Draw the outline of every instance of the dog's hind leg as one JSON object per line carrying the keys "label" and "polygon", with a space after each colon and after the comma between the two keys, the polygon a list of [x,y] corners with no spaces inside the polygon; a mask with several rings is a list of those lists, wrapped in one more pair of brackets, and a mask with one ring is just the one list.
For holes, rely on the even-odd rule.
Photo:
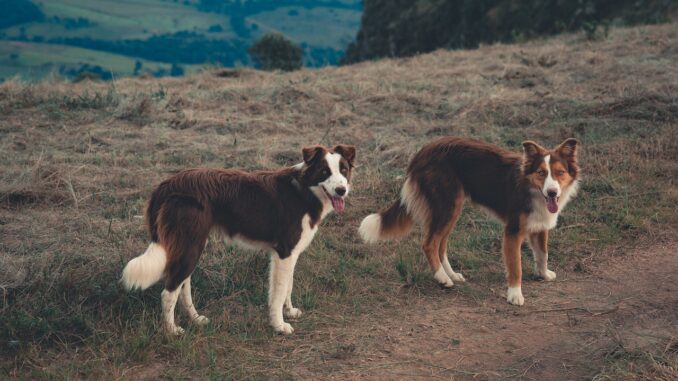
{"label": "dog's hind leg", "polygon": [[192,300],[191,289],[191,276],[189,276],[183,283],[181,287],[180,297],[180,301],[184,309],[189,316],[193,323],[200,325],[205,325],[209,323],[209,319],[202,315],[199,315],[194,305]]}
{"label": "dog's hind leg", "polygon": [[190,276],[194,270],[204,249],[211,225],[211,218],[208,211],[203,208],[194,198],[182,196],[176,196],[168,199],[163,206],[160,215],[160,221],[158,229],[159,239],[168,252],[168,263],[166,268],[165,289],[162,294],[162,299],[165,328],[168,333],[175,335],[183,333],[183,329],[175,324],[174,313],[176,303],[180,296],[182,303],[196,323],[204,322],[208,319],[199,316],[192,303],[190,283]]}
{"label": "dog's hind leg", "polygon": [[450,264],[447,253],[447,242],[451,233],[454,229],[461,214],[464,200],[463,194],[459,192],[455,200],[451,218],[448,224],[444,228],[441,234],[441,238],[440,242],[439,251],[440,260],[444,270],[453,282],[457,282],[464,283],[465,279],[462,274],[454,271]]}
{"label": "dog's hind leg", "polygon": [[175,324],[174,317],[174,313],[177,300],[179,296],[180,290],[178,289],[171,291],[164,289],[161,294],[161,298],[164,322],[165,329],[169,334],[174,335],[180,335],[184,333],[183,329]]}
{"label": "dog's hind leg", "polygon": [[423,250],[427,258],[435,280],[444,288],[451,288],[454,284],[443,267],[440,260],[439,251],[441,238],[440,233],[432,233],[426,232],[424,236]]}

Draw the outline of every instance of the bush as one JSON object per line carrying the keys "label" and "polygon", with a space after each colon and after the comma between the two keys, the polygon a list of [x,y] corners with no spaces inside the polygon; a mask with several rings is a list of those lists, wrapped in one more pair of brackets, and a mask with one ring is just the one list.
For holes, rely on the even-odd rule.
{"label": "bush", "polygon": [[270,33],[265,35],[248,48],[248,52],[258,67],[264,70],[280,70],[289,71],[296,70],[302,67],[302,61],[303,53],[301,48],[293,43],[282,35],[277,33]]}
{"label": "bush", "polygon": [[171,76],[175,77],[184,75],[184,71],[183,68],[175,63],[173,63],[170,70],[170,76]]}
{"label": "bush", "polygon": [[6,28],[15,25],[37,21],[44,19],[44,15],[37,6],[30,1],[26,0],[0,0],[0,9],[3,9],[3,12],[0,12],[0,29]]}

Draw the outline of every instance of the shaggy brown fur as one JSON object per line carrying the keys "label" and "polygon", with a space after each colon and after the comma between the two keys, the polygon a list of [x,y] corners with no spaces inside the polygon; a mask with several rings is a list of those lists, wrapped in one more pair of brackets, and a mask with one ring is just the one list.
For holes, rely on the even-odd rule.
{"label": "shaggy brown fur", "polygon": [[[536,249],[546,252],[548,225],[556,220],[541,222],[542,213],[546,204],[540,195],[548,173],[552,173],[563,192],[563,208],[568,200],[579,171],[576,158],[576,140],[568,139],[556,148],[550,151],[530,141],[525,141],[523,155],[514,153],[497,146],[475,140],[457,137],[445,137],[426,144],[410,161],[400,199],[395,201],[389,208],[377,215],[368,216],[363,222],[360,231],[366,241],[374,241],[402,236],[408,232],[415,221],[423,226],[423,250],[434,274],[447,262],[447,239],[459,218],[465,198],[489,211],[505,224],[503,250],[508,276],[508,282],[511,287],[520,287],[521,270],[520,259],[520,247],[525,237],[529,236]],[[445,271],[451,278],[454,272],[450,269]],[[445,275],[435,278],[449,280]],[[448,288],[452,282],[442,282]],[[551,160],[546,163],[547,155]]]}

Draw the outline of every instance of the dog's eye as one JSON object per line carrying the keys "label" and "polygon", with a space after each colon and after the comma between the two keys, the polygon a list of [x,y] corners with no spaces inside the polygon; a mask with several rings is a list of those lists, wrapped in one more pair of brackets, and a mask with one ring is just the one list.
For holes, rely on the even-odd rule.
{"label": "dog's eye", "polygon": [[341,171],[342,174],[346,174],[347,173],[347,169],[346,168],[342,168]]}
{"label": "dog's eye", "polygon": [[321,173],[324,176],[328,176],[329,174],[329,170],[327,169],[323,169]]}
{"label": "dog's eye", "polygon": [[561,170],[557,172],[557,176],[559,176],[559,177],[565,174],[565,171]]}
{"label": "dog's eye", "polygon": [[538,175],[542,177],[545,177],[547,173],[545,172],[547,171],[541,170],[539,172],[538,170]]}

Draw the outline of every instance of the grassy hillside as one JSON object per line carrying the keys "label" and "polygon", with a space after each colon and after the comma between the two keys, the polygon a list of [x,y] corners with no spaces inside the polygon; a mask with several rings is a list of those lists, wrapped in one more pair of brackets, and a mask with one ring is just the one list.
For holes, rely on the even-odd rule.
{"label": "grassy hillside", "polygon": [[[84,65],[99,66],[115,77],[128,76],[135,74],[135,66],[139,61],[142,65],[136,74],[152,74],[161,70],[169,72],[171,65],[104,52],[61,45],[28,42],[10,41],[0,41],[0,80],[9,78],[20,72],[24,78],[43,78],[53,73],[58,75],[60,70],[78,70]],[[198,69],[189,66],[184,68],[193,72]],[[60,74],[66,76],[67,72]]]}
{"label": "grassy hillside", "polygon": [[[142,57],[168,64],[175,63],[194,64],[199,62],[187,61],[192,55],[180,49],[196,50],[196,46],[185,48],[180,44],[168,43],[176,51],[171,55],[159,55],[153,51],[169,48],[151,40],[160,36],[168,38],[177,34],[189,32],[193,35],[182,39],[221,40],[234,43],[223,48],[234,51],[220,52],[232,58],[220,63],[226,65],[245,65],[250,64],[245,48],[264,33],[271,31],[283,33],[291,40],[306,47],[306,65],[319,66],[327,63],[322,58],[337,62],[341,54],[354,37],[359,25],[361,10],[323,1],[289,1],[259,9],[244,10],[235,17],[227,7],[222,13],[201,11],[199,1],[151,0],[95,0],[86,2],[74,0],[57,0],[53,1],[34,1],[44,16],[34,21],[11,26],[0,30],[0,39],[74,46],[86,49],[128,55],[131,60]],[[0,71],[6,75],[19,74],[32,79],[50,70],[59,69],[60,65],[73,63],[68,52],[64,53],[67,57],[63,60],[53,54],[52,50],[44,52],[51,58],[40,63],[45,69],[37,72],[30,64],[24,67],[22,61],[8,63],[0,62]],[[110,46],[110,42],[124,42],[129,44],[143,45],[141,49],[125,49]],[[16,45],[20,55],[24,46],[27,54],[38,51],[41,46]],[[203,50],[215,49],[215,46],[200,46]],[[96,56],[97,52],[82,52],[88,56]],[[121,70],[118,74],[132,74]],[[46,63],[52,63],[48,69]]]}
{"label": "grassy hillside", "polygon": [[[0,83],[0,328],[0,378],[60,379],[65,378],[203,378],[234,379],[345,378],[390,379],[417,376],[507,378],[543,371],[546,361],[505,368],[500,361],[473,360],[498,347],[498,356],[527,356],[534,350],[517,337],[513,347],[503,348],[512,323],[518,333],[535,331],[524,319],[533,315],[533,324],[548,322],[545,315],[594,297],[611,298],[607,289],[596,285],[600,263],[629,264],[628,250],[662,243],[674,247],[678,239],[678,140],[678,27],[671,25],[611,30],[608,38],[592,42],[577,34],[519,45],[493,45],[470,51],[440,51],[407,59],[386,60],[343,67],[275,74],[245,69],[209,71],[183,78],[123,79],[107,83]],[[302,146],[316,143],[350,143],[358,145],[358,168],[345,214],[329,216],[297,267],[294,299],[305,312],[292,337],[276,337],[268,326],[266,307],[267,259],[263,253],[244,252],[213,238],[193,278],[194,303],[212,322],[205,330],[194,329],[179,312],[178,316],[188,334],[175,340],[161,334],[159,284],[144,292],[124,293],[118,282],[123,265],[146,248],[148,241],[142,217],[146,200],[154,186],[169,175],[188,166],[270,168],[298,163]],[[506,306],[499,225],[468,205],[449,243],[452,263],[470,281],[446,292],[437,288],[420,251],[417,231],[401,241],[374,245],[361,244],[355,231],[362,217],[397,197],[408,158],[426,142],[443,134],[476,137],[517,151],[527,138],[552,146],[569,136],[580,140],[584,178],[580,195],[568,206],[550,240],[550,258],[560,281],[544,286],[531,280],[531,255],[524,249],[526,307]],[[568,316],[548,324],[561,332],[571,332],[575,344],[590,352],[562,352],[557,336],[551,352],[534,351],[557,360],[551,380],[575,371],[574,377],[615,379],[650,364],[677,364],[673,343],[653,341],[637,350],[646,357],[632,357],[629,344],[617,332],[618,314],[605,312],[594,332],[583,328],[593,317],[565,310]],[[633,309],[620,308],[630,322],[644,310],[656,311],[669,325],[643,326],[637,331],[662,340],[676,328],[675,297],[648,306],[641,301],[677,282],[674,277],[640,298]],[[441,343],[431,339],[412,341],[407,337],[434,329],[416,320],[430,306],[460,307],[438,321],[442,334],[500,338],[498,345],[481,342],[475,348],[455,335]],[[562,291],[575,280],[589,283],[589,293]],[[396,364],[418,365],[417,373],[390,373]],[[616,279],[615,284],[643,279],[643,273]],[[580,356],[586,366],[571,366],[572,356]],[[634,297],[631,288],[618,301]],[[470,310],[478,314],[458,322]],[[479,325],[479,319],[498,319]]]}

